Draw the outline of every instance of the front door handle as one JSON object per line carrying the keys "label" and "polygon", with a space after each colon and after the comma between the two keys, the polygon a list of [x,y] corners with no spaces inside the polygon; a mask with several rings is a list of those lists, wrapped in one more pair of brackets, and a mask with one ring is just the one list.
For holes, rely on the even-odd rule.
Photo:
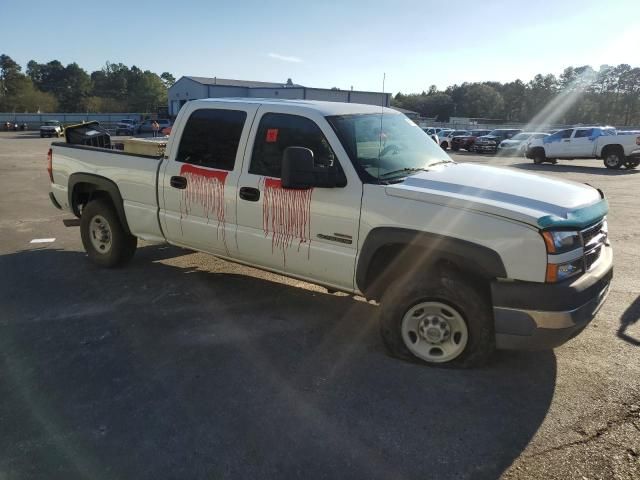
{"label": "front door handle", "polygon": [[566,142],[570,142],[570,139],[565,139],[562,141]]}
{"label": "front door handle", "polygon": [[256,188],[250,187],[241,187],[239,193],[240,198],[247,201],[257,202],[260,198],[260,190]]}
{"label": "front door handle", "polygon": [[171,187],[179,189],[186,189],[187,187],[187,180],[185,177],[179,176],[172,176],[170,179],[170,183]]}

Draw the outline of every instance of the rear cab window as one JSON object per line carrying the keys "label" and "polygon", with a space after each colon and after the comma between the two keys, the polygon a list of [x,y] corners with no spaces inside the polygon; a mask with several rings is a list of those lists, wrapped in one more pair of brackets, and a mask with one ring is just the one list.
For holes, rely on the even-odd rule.
{"label": "rear cab window", "polygon": [[246,111],[236,110],[212,109],[200,109],[194,111],[185,124],[176,157],[177,162],[186,163],[203,167],[230,171],[234,169],[239,143],[247,116]]}

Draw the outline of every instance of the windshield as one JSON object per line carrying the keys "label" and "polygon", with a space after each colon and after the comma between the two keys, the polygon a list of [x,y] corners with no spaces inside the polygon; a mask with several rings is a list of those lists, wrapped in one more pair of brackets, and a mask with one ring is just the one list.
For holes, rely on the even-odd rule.
{"label": "windshield", "polygon": [[47,121],[43,124],[46,126],[58,126],[59,124],[59,122],[57,121]]}
{"label": "windshield", "polygon": [[374,182],[396,180],[421,169],[425,169],[436,163],[451,162],[450,158],[444,152],[427,134],[414,123],[403,115],[393,114],[358,114],[354,115],[327,117],[354,165],[365,181]]}
{"label": "windshield", "polygon": [[520,133],[512,137],[512,140],[526,140],[532,135],[530,134],[524,133]]}

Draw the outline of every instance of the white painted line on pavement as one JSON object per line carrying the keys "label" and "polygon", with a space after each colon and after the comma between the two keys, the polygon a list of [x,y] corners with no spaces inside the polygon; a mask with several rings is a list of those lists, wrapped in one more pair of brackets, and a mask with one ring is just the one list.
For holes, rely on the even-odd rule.
{"label": "white painted line on pavement", "polygon": [[32,244],[37,243],[51,243],[55,241],[57,239],[53,238],[38,238],[37,239],[33,239],[29,242]]}

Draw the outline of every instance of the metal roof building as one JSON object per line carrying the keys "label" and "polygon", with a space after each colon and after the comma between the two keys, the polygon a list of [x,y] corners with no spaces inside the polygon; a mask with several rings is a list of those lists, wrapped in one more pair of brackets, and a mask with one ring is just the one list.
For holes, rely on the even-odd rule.
{"label": "metal roof building", "polygon": [[261,98],[300,99],[329,101],[389,106],[391,94],[387,93],[317,88],[307,87],[293,83],[290,79],[285,83],[250,81],[229,79],[188,76],[183,76],[168,90],[168,103],[169,115],[175,116],[183,105],[190,100],[206,98],[238,97]]}

